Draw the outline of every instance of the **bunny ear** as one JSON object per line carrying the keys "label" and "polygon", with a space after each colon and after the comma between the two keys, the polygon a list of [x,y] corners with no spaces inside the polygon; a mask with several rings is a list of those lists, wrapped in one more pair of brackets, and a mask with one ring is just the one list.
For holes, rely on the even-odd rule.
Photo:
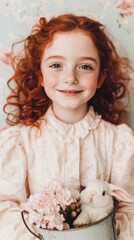
{"label": "bunny ear", "polygon": [[134,197],[127,192],[123,189],[117,186],[110,183],[109,185],[110,189],[110,193],[109,191],[110,195],[111,195],[117,198],[118,200],[131,203],[134,203]]}

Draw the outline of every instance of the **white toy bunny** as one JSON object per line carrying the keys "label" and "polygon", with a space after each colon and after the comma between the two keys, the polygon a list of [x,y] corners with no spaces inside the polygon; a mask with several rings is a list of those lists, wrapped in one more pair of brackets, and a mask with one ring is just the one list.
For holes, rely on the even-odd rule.
{"label": "white toy bunny", "polygon": [[130,195],[124,190],[114,185],[98,179],[97,179],[90,181],[87,186],[81,193],[81,210],[82,210],[78,217],[77,217],[73,223],[74,226],[80,226],[95,222],[105,217],[110,213],[113,208],[114,205],[112,196],[116,197],[116,199],[128,202],[133,202],[134,198]]}

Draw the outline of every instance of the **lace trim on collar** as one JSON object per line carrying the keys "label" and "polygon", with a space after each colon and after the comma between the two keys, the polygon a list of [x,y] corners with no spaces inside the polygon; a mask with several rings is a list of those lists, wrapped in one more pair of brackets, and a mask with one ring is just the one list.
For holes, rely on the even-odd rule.
{"label": "lace trim on collar", "polygon": [[89,131],[94,129],[97,128],[98,125],[101,119],[101,116],[96,114],[94,111],[93,107],[90,107],[88,112],[84,118],[80,121],[74,124],[68,124],[63,122],[56,118],[54,114],[51,106],[50,106],[45,116],[46,121],[46,125],[49,129],[51,131],[60,137],[63,142],[64,139],[64,142],[71,142],[75,139],[82,139],[86,137],[89,133]]}

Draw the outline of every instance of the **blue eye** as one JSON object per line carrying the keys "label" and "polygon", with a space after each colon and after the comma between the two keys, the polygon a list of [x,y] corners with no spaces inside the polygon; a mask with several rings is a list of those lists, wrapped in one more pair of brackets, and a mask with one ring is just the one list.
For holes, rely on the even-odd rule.
{"label": "blue eye", "polygon": [[52,68],[61,68],[62,66],[60,64],[56,63],[49,66]]}
{"label": "blue eye", "polygon": [[84,70],[93,70],[93,67],[85,64],[86,65],[81,65],[80,68]]}

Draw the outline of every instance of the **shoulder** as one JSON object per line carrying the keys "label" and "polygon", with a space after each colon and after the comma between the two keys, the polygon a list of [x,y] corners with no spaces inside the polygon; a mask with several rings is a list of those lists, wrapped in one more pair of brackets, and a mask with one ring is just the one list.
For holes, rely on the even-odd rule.
{"label": "shoulder", "polygon": [[[18,126],[13,126],[5,129],[0,130],[0,173],[4,174],[4,169],[6,169],[5,173],[6,175],[5,176],[12,174],[17,169],[19,169],[19,172],[21,167],[21,172],[23,172],[23,167],[26,166],[27,156],[26,158],[26,153],[24,145],[24,142],[22,138],[21,132],[21,128]],[[9,173],[7,174],[6,174],[6,170]]]}
{"label": "shoulder", "polygon": [[93,134],[95,137],[97,139],[104,144],[109,144],[119,141],[129,142],[128,143],[132,141],[133,142],[132,145],[134,144],[134,133],[132,129],[126,124],[124,123],[116,125],[103,119],[101,115],[94,111],[93,107],[90,107],[89,110],[88,117],[89,115],[88,120],[90,125],[90,129]]}
{"label": "shoulder", "polygon": [[100,134],[104,140],[105,137],[105,144],[111,148],[113,153],[117,154],[118,152],[119,156],[122,152],[123,153],[130,155],[134,155],[134,133],[132,129],[126,124],[122,123],[124,124],[115,125],[106,121],[102,120],[101,120],[99,128],[100,128]]}
{"label": "shoulder", "polygon": [[134,133],[132,129],[127,125],[125,124],[121,124],[117,126],[116,125],[115,132],[115,139],[116,147],[115,145],[116,150],[118,147],[118,152],[119,150],[126,153],[126,155],[132,155],[134,159]]}
{"label": "shoulder", "polygon": [[[116,134],[119,139],[125,138],[125,141],[128,141],[132,143],[130,144],[134,143],[134,132],[133,131],[128,125],[124,124],[121,124],[115,127],[115,132],[118,134]],[[133,142],[130,141],[133,140]]]}
{"label": "shoulder", "polygon": [[11,127],[7,127],[0,130],[0,145],[3,141],[3,143],[9,140],[13,140],[12,141],[16,139],[18,139],[19,141],[20,137],[20,131],[21,133],[20,128],[19,126],[13,126]]}
{"label": "shoulder", "polygon": [[110,133],[111,131],[115,137],[116,136],[123,137],[125,135],[129,137],[129,136],[134,137],[134,133],[132,129],[126,124],[124,123],[116,125],[106,121],[102,119],[101,120],[99,126],[100,129]]}
{"label": "shoulder", "polygon": [[112,144],[113,146],[118,145],[118,147],[122,145],[122,146],[126,144],[126,145],[129,149],[132,148],[134,152],[134,133],[132,129],[126,124],[124,123],[117,125],[113,124],[102,119],[101,119],[96,130],[96,135],[101,139],[99,140],[105,142],[105,144],[110,146]]}
{"label": "shoulder", "polygon": [[39,136],[40,136],[41,130],[36,127],[27,126],[23,126],[15,125],[17,126],[13,126],[5,128],[0,130],[0,151],[7,151],[13,149],[21,148],[21,150],[26,151],[27,148],[31,142],[31,141],[35,139]]}
{"label": "shoulder", "polygon": [[0,130],[0,151],[1,155],[3,152],[3,154],[12,150],[14,150],[18,148],[23,150],[24,146],[21,131],[21,127],[19,126],[10,126],[12,127],[8,127]]}

